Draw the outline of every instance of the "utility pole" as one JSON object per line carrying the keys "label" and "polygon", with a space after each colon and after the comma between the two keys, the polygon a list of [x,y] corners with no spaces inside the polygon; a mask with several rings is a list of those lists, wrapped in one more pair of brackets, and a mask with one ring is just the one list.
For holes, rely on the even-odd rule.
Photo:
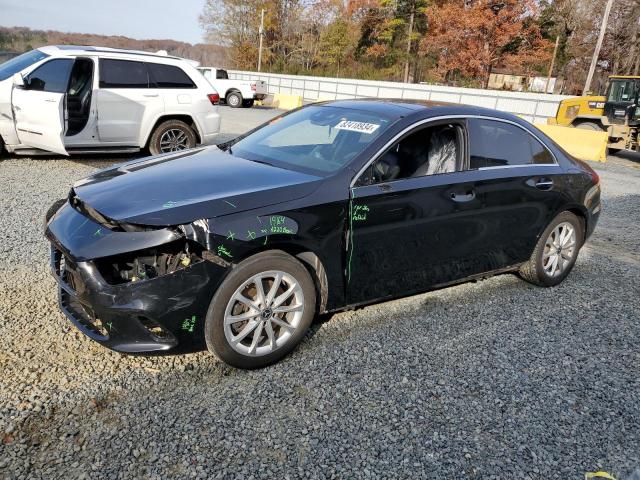
{"label": "utility pole", "polygon": [[585,84],[583,91],[583,96],[588,94],[587,93],[590,89],[592,80],[595,70],[602,44],[607,25],[608,19],[611,9],[614,0],[608,0],[606,5],[600,30],[592,60]]}
{"label": "utility pole", "polygon": [[263,8],[261,11],[261,18],[259,30],[259,46],[258,67],[258,72],[262,71],[261,70],[262,56],[263,41],[264,31],[264,15],[265,11]]}
{"label": "utility pole", "polygon": [[408,84],[409,78],[409,74],[411,42],[412,33],[414,20],[414,12],[415,8],[412,8],[409,24],[407,45],[406,52],[406,59],[404,69],[404,82]]}
{"label": "utility pole", "polygon": [[548,73],[545,89],[544,93],[548,93],[549,85],[552,74],[559,45],[559,39],[560,39],[559,35],[557,35],[554,49],[550,67]]}

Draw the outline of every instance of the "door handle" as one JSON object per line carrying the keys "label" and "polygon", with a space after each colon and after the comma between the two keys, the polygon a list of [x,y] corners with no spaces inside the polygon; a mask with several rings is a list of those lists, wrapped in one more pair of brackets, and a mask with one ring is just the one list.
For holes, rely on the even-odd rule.
{"label": "door handle", "polygon": [[452,192],[450,195],[452,200],[458,202],[467,202],[473,200],[475,197],[475,191],[471,190],[464,193],[462,193]]}
{"label": "door handle", "polygon": [[53,103],[57,102],[57,100],[55,99],[45,99],[46,102]]}
{"label": "door handle", "polygon": [[544,179],[538,179],[534,184],[535,187],[541,190],[550,190],[553,186],[553,180],[546,178]]}
{"label": "door handle", "polygon": [[156,93],[157,94],[143,94],[144,97],[157,97],[160,95]]}

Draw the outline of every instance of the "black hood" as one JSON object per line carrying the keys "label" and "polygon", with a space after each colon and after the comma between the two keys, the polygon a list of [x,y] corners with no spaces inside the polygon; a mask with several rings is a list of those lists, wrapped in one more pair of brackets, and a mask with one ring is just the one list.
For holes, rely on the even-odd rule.
{"label": "black hood", "polygon": [[322,178],[247,160],[225,153],[214,147],[182,153],[144,159],[101,171],[76,183],[73,189],[77,197],[86,205],[106,217],[117,221],[145,225],[162,226],[184,224],[203,218],[209,218],[275,204],[303,197],[316,190]]}

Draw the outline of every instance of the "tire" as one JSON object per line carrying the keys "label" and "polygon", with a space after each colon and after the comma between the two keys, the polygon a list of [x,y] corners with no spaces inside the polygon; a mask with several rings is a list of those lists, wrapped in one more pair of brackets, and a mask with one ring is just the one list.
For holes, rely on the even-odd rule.
{"label": "tire", "polygon": [[[584,241],[584,222],[571,212],[565,211],[556,216],[542,234],[528,262],[521,267],[519,273],[521,277],[528,282],[538,286],[549,287],[557,285],[567,277],[575,264],[580,249]],[[569,237],[567,240],[563,240],[562,231],[568,226],[573,227],[573,238]],[[560,254],[553,253],[553,244],[560,245]],[[554,257],[558,257],[556,269],[552,268]],[[573,241],[573,249],[568,251]]]}
{"label": "tire", "polygon": [[250,99],[246,100],[243,100],[242,104],[243,108],[249,108],[253,107],[254,103],[254,99]]}
{"label": "tire", "polygon": [[588,130],[597,131],[604,131],[600,124],[593,122],[589,122],[588,121],[584,122],[576,123],[575,128]]}
{"label": "tire", "polygon": [[196,135],[193,129],[183,121],[177,120],[167,120],[158,125],[152,133],[149,143],[149,150],[152,155],[158,155],[160,154],[184,150],[196,147]]}
{"label": "tire", "polygon": [[233,91],[229,93],[228,93],[225,100],[227,104],[228,105],[233,108],[238,108],[242,106],[243,104],[243,99],[241,93],[237,91]]}
{"label": "tire", "polygon": [[48,223],[48,222],[67,201],[66,197],[65,199],[60,199],[55,201],[49,208],[45,214],[45,224]]}
{"label": "tire", "polygon": [[[262,368],[278,361],[292,351],[304,337],[316,313],[316,294],[314,282],[306,268],[296,259],[282,251],[274,250],[255,255],[243,261],[234,268],[214,295],[209,307],[205,323],[205,338],[208,350],[221,360],[234,367],[245,369]],[[263,287],[265,302],[260,302],[255,281],[259,281]],[[278,274],[282,274],[278,290],[273,292],[272,287]],[[239,294],[251,301],[256,308],[249,307],[248,303],[237,300]],[[243,317],[232,323],[224,322],[231,316]],[[277,308],[290,309],[286,312],[277,312]],[[231,342],[235,336],[238,342]],[[261,280],[255,279],[261,275]]]}

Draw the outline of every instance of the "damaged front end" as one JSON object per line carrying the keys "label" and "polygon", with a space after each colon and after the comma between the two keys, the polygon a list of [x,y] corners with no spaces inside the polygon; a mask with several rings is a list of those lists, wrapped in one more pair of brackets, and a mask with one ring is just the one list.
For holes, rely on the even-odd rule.
{"label": "damaged front end", "polygon": [[47,222],[46,236],[51,242],[51,268],[59,286],[59,305],[64,314],[87,336],[113,350],[129,353],[150,353],[198,351],[204,348],[203,326],[211,298],[229,269],[229,263],[217,259],[199,243],[186,237],[181,229],[176,227],[148,227],[114,222],[71,198]]}

